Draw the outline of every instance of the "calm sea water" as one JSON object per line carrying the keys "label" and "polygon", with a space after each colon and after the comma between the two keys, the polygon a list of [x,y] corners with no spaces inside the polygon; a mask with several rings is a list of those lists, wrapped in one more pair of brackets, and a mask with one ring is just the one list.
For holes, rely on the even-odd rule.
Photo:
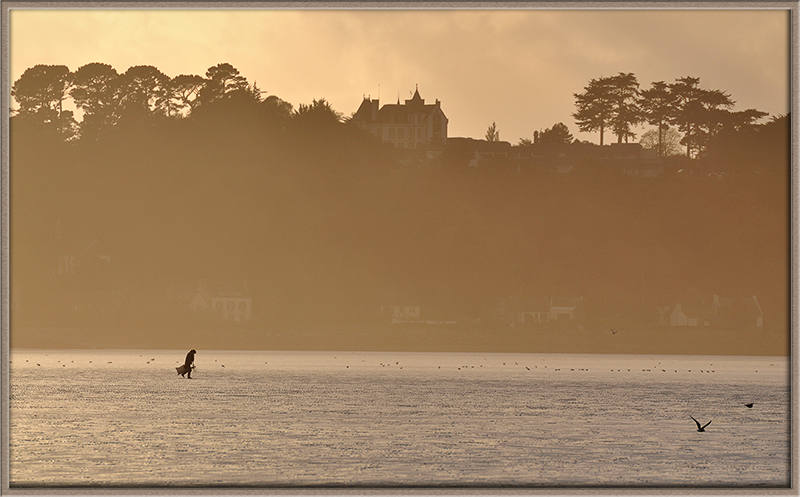
{"label": "calm sea water", "polygon": [[[59,351],[13,350],[10,367],[10,486],[15,487],[56,485],[239,486],[691,486],[777,487],[790,485],[790,366],[786,358],[503,354],[260,352],[198,351],[193,380],[183,379],[173,369],[183,361],[186,351],[104,350]],[[700,434],[690,416],[712,424]]]}

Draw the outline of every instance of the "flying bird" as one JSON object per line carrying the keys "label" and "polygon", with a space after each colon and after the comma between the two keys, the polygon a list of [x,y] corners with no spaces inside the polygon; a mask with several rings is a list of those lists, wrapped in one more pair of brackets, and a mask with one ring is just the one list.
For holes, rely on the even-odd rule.
{"label": "flying bird", "polygon": [[700,432],[704,432],[706,427],[710,424],[711,424],[712,421],[710,421],[704,425],[701,426],[700,422],[699,422],[694,418],[691,416],[690,416],[695,422],[697,426],[697,431]]}
{"label": "flying bird", "polygon": [[611,329],[612,333],[612,335],[615,334],[617,334],[618,331],[616,330]]}
{"label": "flying bird", "polygon": [[754,404],[753,403],[749,403],[744,405],[748,408],[752,408]]}

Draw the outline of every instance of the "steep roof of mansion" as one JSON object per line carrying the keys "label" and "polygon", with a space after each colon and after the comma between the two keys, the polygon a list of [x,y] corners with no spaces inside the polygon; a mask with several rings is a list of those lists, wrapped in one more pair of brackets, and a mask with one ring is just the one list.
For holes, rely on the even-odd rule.
{"label": "steep roof of mansion", "polygon": [[[441,113],[440,103],[438,100],[433,104],[425,104],[425,100],[420,95],[418,89],[416,89],[411,99],[407,99],[404,104],[400,104],[399,97],[397,104],[385,104],[377,111],[377,115],[375,120],[385,122],[400,122],[400,118],[410,115],[417,114],[430,114],[433,110],[438,108]],[[373,100],[369,97],[365,97],[357,111],[352,118],[356,120],[373,121],[373,113],[379,105],[379,100]]]}

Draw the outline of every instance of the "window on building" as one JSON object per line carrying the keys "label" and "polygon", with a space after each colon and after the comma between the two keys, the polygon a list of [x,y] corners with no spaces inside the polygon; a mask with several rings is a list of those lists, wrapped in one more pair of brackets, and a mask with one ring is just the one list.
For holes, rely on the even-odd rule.
{"label": "window on building", "polygon": [[395,138],[395,129],[391,128],[393,129],[389,129],[389,138]]}
{"label": "window on building", "polygon": [[234,310],[235,308],[235,302],[231,301],[230,300],[227,304],[228,311],[229,310]]}
{"label": "window on building", "polygon": [[217,301],[215,304],[215,310],[218,311],[222,311],[223,309],[223,304],[221,301]]}
{"label": "window on building", "polygon": [[404,139],[404,130],[403,128],[399,128],[397,131],[397,138],[402,139]]}
{"label": "window on building", "polygon": [[245,301],[240,301],[238,306],[240,311],[245,311],[247,308],[247,302]]}

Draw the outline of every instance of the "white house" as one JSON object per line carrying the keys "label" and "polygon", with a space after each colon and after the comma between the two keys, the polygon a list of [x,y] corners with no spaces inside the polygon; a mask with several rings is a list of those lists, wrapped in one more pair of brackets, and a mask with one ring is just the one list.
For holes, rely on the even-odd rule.
{"label": "white house", "polygon": [[405,322],[410,322],[419,320],[420,316],[420,306],[416,305],[396,305],[389,307],[389,313],[392,323]]}
{"label": "white house", "polygon": [[684,305],[679,302],[668,311],[668,324],[671,326],[690,326],[694,327],[707,325],[707,320],[703,318],[702,314],[698,308]]}
{"label": "white house", "polygon": [[551,297],[549,300],[549,318],[551,321],[564,320],[571,320],[576,318],[576,311],[578,304],[582,301],[583,297],[562,298],[560,297],[555,298]]}
{"label": "white house", "polygon": [[209,283],[205,280],[199,280],[197,292],[189,304],[189,308],[194,311],[205,310],[218,314],[226,321],[247,322],[252,318],[252,299],[248,292],[246,281]]}
{"label": "white house", "polygon": [[549,299],[541,297],[520,297],[517,302],[518,316],[517,320],[519,324],[525,324],[546,322],[550,320],[550,310]]}
{"label": "white house", "polygon": [[708,326],[737,328],[742,327],[748,327],[763,328],[763,314],[756,296],[734,298],[724,297],[714,294],[710,306],[707,302],[696,302],[691,304],[680,302],[661,310],[660,324],[674,326],[704,327]]}
{"label": "white house", "polygon": [[419,300],[415,292],[395,289],[391,289],[386,291],[383,303],[381,306],[381,315],[389,319],[390,324],[402,323],[421,322],[421,309],[419,304]]}

